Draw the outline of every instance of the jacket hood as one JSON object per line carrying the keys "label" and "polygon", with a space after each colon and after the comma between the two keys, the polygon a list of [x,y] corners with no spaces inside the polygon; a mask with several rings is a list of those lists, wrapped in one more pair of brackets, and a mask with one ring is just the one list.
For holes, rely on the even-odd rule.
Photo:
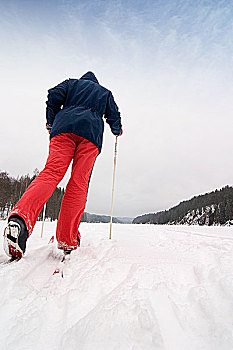
{"label": "jacket hood", "polygon": [[89,71],[83,75],[80,79],[89,80],[98,84],[98,81],[96,77],[93,72]]}

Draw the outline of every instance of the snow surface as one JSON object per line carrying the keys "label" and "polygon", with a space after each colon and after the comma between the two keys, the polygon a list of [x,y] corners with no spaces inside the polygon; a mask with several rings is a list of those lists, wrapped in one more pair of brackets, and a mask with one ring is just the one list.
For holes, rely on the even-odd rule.
{"label": "snow surface", "polygon": [[[113,240],[108,240],[109,224],[81,224],[82,242],[81,248],[72,254],[64,269],[64,279],[59,274],[53,275],[54,269],[59,266],[61,252],[57,250],[56,243],[48,244],[50,237],[54,234],[56,223],[45,222],[44,239],[40,238],[41,223],[37,223],[34,231],[28,242],[27,252],[24,258],[19,262],[0,267],[0,346],[1,350],[73,349],[98,350],[147,350],[151,349],[188,350],[215,350],[233,349],[233,228],[229,227],[168,226],[144,225],[113,225]],[[7,260],[3,251],[1,236],[0,261]],[[2,231],[6,222],[1,221],[0,227]]]}

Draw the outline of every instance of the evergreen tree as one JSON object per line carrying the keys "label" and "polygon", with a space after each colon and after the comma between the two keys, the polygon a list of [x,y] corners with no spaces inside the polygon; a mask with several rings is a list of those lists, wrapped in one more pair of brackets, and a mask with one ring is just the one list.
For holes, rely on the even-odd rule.
{"label": "evergreen tree", "polygon": [[233,219],[233,187],[227,186],[221,189],[213,191],[200,196],[196,196],[189,200],[181,202],[180,204],[168,210],[162,212],[158,212],[154,214],[147,214],[138,217],[133,220],[133,223],[152,223],[156,224],[179,223],[186,223],[188,217],[189,222],[195,221],[202,225],[224,224],[229,221]]}

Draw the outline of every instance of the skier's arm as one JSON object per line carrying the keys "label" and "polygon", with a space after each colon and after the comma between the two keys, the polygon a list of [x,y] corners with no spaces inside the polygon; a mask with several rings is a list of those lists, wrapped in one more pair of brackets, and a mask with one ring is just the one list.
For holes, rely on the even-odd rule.
{"label": "skier's arm", "polygon": [[123,133],[122,129],[120,113],[118,110],[118,108],[114,100],[113,96],[111,92],[109,92],[106,108],[105,113],[106,122],[110,125],[111,130],[114,135],[119,136]]}
{"label": "skier's arm", "polygon": [[46,112],[47,126],[46,124],[47,129],[51,128],[56,115],[61,109],[62,106],[65,102],[66,97],[67,93],[68,80],[66,80],[59,84],[55,87],[48,90],[48,99],[46,102],[47,105]]}

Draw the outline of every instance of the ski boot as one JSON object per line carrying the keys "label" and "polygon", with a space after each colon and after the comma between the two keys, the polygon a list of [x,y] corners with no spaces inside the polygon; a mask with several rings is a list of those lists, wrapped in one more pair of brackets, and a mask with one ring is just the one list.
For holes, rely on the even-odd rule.
{"label": "ski boot", "polygon": [[64,252],[64,256],[70,255],[72,251],[73,250],[68,249],[64,249],[63,252]]}
{"label": "ski boot", "polygon": [[23,219],[19,217],[12,216],[9,220],[9,221],[4,231],[4,249],[6,254],[13,259],[18,259],[22,258],[23,254],[25,253],[26,247],[26,243],[28,236],[28,231],[25,223]]}

